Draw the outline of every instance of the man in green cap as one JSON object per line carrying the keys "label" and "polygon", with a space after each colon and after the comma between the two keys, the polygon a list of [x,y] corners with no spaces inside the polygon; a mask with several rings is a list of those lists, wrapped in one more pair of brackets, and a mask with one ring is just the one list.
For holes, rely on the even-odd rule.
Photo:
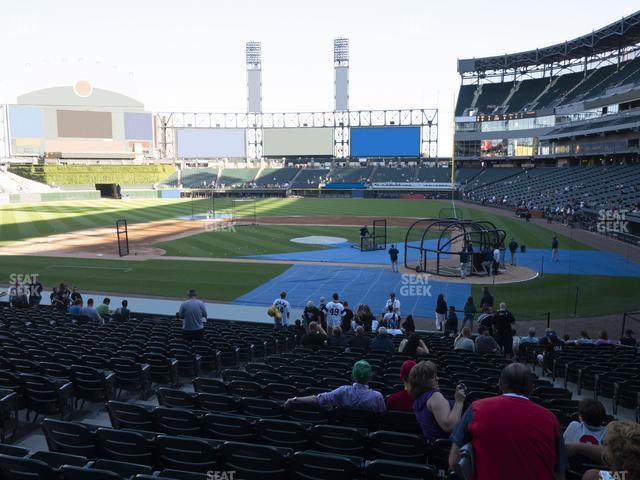
{"label": "man in green cap", "polygon": [[285,406],[294,403],[298,403],[313,404],[325,407],[341,406],[365,410],[369,410],[378,413],[384,413],[386,408],[383,396],[380,392],[369,388],[368,383],[372,378],[373,374],[372,368],[368,362],[364,360],[360,360],[355,363],[352,370],[352,374],[355,384],[342,386],[332,391],[310,396],[302,397],[295,397],[290,399],[285,402]]}

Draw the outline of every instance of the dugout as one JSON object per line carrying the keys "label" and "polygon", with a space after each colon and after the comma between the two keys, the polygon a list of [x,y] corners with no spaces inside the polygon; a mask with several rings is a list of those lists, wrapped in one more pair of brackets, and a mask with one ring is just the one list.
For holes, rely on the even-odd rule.
{"label": "dugout", "polygon": [[452,277],[460,275],[460,253],[470,241],[474,249],[470,260],[472,264],[471,274],[482,271],[481,265],[484,251],[488,248],[492,249],[504,243],[506,232],[497,228],[491,221],[478,221],[449,218],[429,218],[418,220],[411,225],[407,231],[405,238],[405,250],[404,260],[406,268],[414,271]]}

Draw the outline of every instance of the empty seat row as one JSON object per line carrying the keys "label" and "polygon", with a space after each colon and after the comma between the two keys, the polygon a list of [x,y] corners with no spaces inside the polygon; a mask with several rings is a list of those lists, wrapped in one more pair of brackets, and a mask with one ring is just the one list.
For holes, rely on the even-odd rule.
{"label": "empty seat row", "polygon": [[[32,455],[16,456],[0,454],[0,475],[7,480],[96,480],[156,480],[160,479],[175,480],[272,480],[354,480],[358,479],[383,480],[397,478],[421,480],[436,480],[438,476],[435,468],[430,466],[383,460],[367,462],[355,457],[332,455],[311,451],[300,452],[290,455],[268,447],[240,444],[225,444],[215,451],[207,449],[207,445],[197,445],[185,440],[185,450],[180,450],[185,458],[173,454],[161,458],[164,464],[186,467],[191,470],[183,470],[170,467],[155,471],[150,466],[106,460],[89,461],[85,458],[71,455],[52,455],[47,452],[36,452]],[[165,447],[180,449],[180,439],[165,437]]]}

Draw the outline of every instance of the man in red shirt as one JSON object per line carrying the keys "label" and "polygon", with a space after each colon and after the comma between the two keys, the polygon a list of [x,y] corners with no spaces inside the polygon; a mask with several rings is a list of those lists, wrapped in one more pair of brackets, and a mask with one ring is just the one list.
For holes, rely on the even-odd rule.
{"label": "man in red shirt", "polygon": [[527,367],[518,363],[512,363],[503,369],[500,379],[500,387],[503,395],[475,401],[466,411],[451,436],[453,444],[450,452],[449,463],[451,469],[457,472],[461,446],[471,443],[474,451],[475,480],[552,480],[564,479],[564,473],[567,467],[567,460],[559,422],[553,413],[526,398],[531,393],[533,385],[531,373]]}
{"label": "man in red shirt", "polygon": [[405,388],[388,396],[386,399],[386,405],[388,410],[404,411],[409,412],[413,412],[413,399],[409,394],[407,388],[409,374],[411,370],[416,364],[416,362],[412,360],[407,360],[402,365],[400,369],[400,377],[404,384]]}

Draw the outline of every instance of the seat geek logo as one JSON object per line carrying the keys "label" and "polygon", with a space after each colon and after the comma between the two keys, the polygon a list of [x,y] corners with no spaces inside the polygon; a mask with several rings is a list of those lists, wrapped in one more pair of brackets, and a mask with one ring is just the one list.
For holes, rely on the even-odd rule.
{"label": "seat geek logo", "polygon": [[401,286],[399,290],[400,295],[406,297],[426,296],[431,297],[431,286],[429,283],[429,274],[423,274],[413,275],[407,274],[403,274],[401,278]]}
{"label": "seat geek logo", "polygon": [[234,480],[236,472],[235,470],[230,470],[228,471],[208,471],[206,475],[207,480]]}
{"label": "seat geek logo", "polygon": [[629,233],[628,222],[626,219],[626,213],[629,211],[625,209],[619,210],[612,210],[602,209],[598,211],[598,219],[596,223],[596,228],[599,233]]}

